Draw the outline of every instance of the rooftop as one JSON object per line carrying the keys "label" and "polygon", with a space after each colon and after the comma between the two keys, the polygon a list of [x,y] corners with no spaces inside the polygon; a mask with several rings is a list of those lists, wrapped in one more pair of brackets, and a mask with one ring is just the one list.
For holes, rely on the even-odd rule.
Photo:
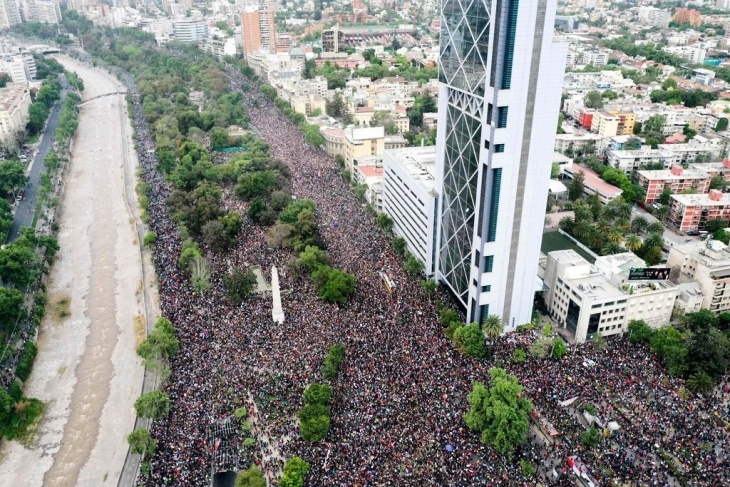
{"label": "rooftop", "polygon": [[677,201],[685,207],[690,206],[730,206],[730,193],[722,193],[718,199],[712,199],[710,194],[674,194],[670,196],[670,198]]}
{"label": "rooftop", "polygon": [[385,136],[384,127],[368,127],[366,128],[354,128],[348,129],[349,135],[353,140],[364,140],[382,138]]}
{"label": "rooftop", "polygon": [[388,161],[392,164],[396,164],[414,180],[418,182],[427,191],[435,191],[436,146],[426,146],[424,147],[411,147],[387,150],[384,153],[384,161]]}
{"label": "rooftop", "polygon": [[367,178],[372,177],[383,177],[383,170],[382,166],[371,166],[369,165],[365,166],[359,165],[355,168]]}
{"label": "rooftop", "polygon": [[621,189],[602,180],[598,174],[591,170],[583,166],[578,165],[569,170],[574,173],[580,171],[584,173],[584,186],[593,190],[608,198],[614,198],[620,196],[623,192]]}
{"label": "rooftop", "polygon": [[574,250],[570,249],[565,250],[561,250],[550,252],[549,256],[553,258],[563,265],[566,266],[576,266],[590,264],[589,262]]}
{"label": "rooftop", "polygon": [[695,179],[706,179],[710,177],[707,173],[696,168],[687,168],[689,169],[684,169],[678,174],[670,169],[662,170],[641,170],[637,171],[638,174],[650,180],[672,180]]}
{"label": "rooftop", "polygon": [[19,103],[27,89],[27,85],[23,83],[8,84],[6,88],[0,88],[0,112],[12,111]]}

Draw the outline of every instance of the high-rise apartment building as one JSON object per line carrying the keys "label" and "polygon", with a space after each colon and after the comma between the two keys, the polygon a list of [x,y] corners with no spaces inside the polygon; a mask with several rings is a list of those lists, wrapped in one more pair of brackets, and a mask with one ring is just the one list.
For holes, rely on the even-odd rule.
{"label": "high-rise apartment building", "polygon": [[530,321],[533,302],[551,163],[567,47],[552,42],[556,0],[442,0],[436,187],[440,189],[437,238],[437,275],[466,309],[468,321],[480,321],[490,314],[501,316],[508,331]]}
{"label": "high-rise apartment building", "polygon": [[276,3],[261,2],[258,6],[247,6],[241,15],[241,20],[243,47],[244,58],[248,58],[249,54],[258,50],[263,49],[273,53],[276,52],[277,45],[276,24]]}
{"label": "high-rise apartment building", "polygon": [[244,58],[248,60],[249,55],[253,52],[258,51],[261,47],[260,17],[258,9],[254,8],[249,8],[241,14],[241,21],[243,50]]}
{"label": "high-rise apartment building", "polygon": [[31,0],[30,2],[32,6],[31,11],[33,16],[32,20],[36,22],[51,24],[59,24],[62,20],[62,15],[58,3],[52,0]]}
{"label": "high-rise apartment building", "polygon": [[22,22],[18,1],[16,0],[0,0],[0,29],[4,29],[9,28]]}

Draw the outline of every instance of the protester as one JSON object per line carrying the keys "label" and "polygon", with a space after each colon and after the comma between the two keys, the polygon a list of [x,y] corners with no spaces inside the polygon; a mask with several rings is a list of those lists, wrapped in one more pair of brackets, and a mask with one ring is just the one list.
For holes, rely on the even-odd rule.
{"label": "protester", "polygon": [[[135,129],[144,176],[149,184],[150,227],[157,235],[155,254],[162,313],[174,323],[182,348],[172,363],[172,373],[165,387],[174,405],[166,419],[155,421],[152,432],[159,445],[144,485],[208,486],[211,470],[244,469],[254,460],[270,480],[278,478],[285,459],[297,454],[311,464],[306,484],[315,486],[534,485],[537,479],[523,476],[519,461],[523,459],[537,467],[537,476],[559,485],[573,485],[572,473],[566,474],[568,456],[579,455],[601,486],[614,480],[642,485],[669,485],[670,468],[658,453],[666,451],[687,469],[683,477],[692,485],[730,485],[727,452],[728,432],[714,420],[714,412],[728,418],[726,396],[679,398],[681,380],[669,377],[650,351],[620,339],[611,342],[607,351],[575,346],[563,361],[529,359],[523,365],[509,362],[516,347],[525,349],[536,336],[534,332],[509,335],[496,340],[494,361],[478,360],[461,356],[442,332],[434,302],[416,280],[404,274],[402,262],[340,175],[332,159],[319,148],[307,146],[299,129],[252,86],[240,91],[247,80],[231,68],[232,88],[243,93],[251,121],[259,136],[269,144],[272,157],[291,167],[291,194],[315,201],[319,226],[334,266],[357,276],[357,290],[348,303],[339,306],[322,302],[307,279],[294,280],[287,272],[287,263],[295,256],[291,251],[273,248],[266,243],[264,229],[245,219],[237,247],[220,255],[205,249],[212,266],[212,289],[203,295],[193,292],[186,274],[176,266],[182,243],[164,202],[172,191],[156,168],[152,136],[135,99]],[[509,461],[479,442],[478,435],[468,430],[462,419],[473,380],[486,381],[495,362],[518,376],[535,408],[562,433],[552,442],[531,430],[529,442]],[[340,374],[335,382],[330,431],[326,439],[312,445],[299,439],[294,413],[302,404],[302,393],[307,384],[323,380],[320,369],[328,347],[341,342],[347,348]],[[268,274],[272,265],[278,266],[286,321],[280,325],[272,322],[270,297],[252,297],[236,308],[226,299],[221,277],[235,266],[258,266]],[[211,462],[213,448],[209,431],[215,420],[230,416],[237,407],[249,408],[254,431],[240,433],[239,444],[249,435],[257,437],[256,449],[240,447],[235,455]],[[586,401],[595,406],[602,421],[616,421],[621,428],[594,450],[583,446],[579,437],[584,431],[577,407]],[[227,209],[245,212],[244,204],[226,192],[224,200]],[[396,286],[394,293],[387,293],[378,272],[385,271]],[[567,408],[559,403],[574,397],[579,398]],[[596,365],[583,366],[587,358]]]}

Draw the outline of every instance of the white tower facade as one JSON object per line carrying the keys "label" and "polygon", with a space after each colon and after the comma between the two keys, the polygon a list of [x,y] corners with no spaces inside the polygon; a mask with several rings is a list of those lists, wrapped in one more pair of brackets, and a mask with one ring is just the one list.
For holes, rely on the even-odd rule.
{"label": "white tower facade", "polygon": [[480,322],[489,315],[500,315],[508,331],[529,321],[531,317],[553,149],[560,101],[567,46],[553,43],[553,27],[557,0],[442,0],[439,76],[439,96],[436,180],[440,193],[437,229],[437,278],[447,285],[466,310],[467,320]]}

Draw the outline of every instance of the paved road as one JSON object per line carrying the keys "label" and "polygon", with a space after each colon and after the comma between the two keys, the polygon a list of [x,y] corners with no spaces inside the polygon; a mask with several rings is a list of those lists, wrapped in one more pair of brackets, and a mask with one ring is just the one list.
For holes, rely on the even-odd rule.
{"label": "paved road", "polygon": [[[19,203],[14,216],[14,221],[7,238],[7,242],[11,242],[18,238],[19,234],[21,228],[31,226],[33,221],[40,185],[40,174],[45,171],[45,166],[44,159],[53,147],[55,129],[58,122],[61,105],[67,93],[67,89],[62,89],[60,96],[60,100],[55,103],[51,110],[48,123],[42,136],[28,179],[23,200]],[[61,74],[62,85],[66,85],[65,77]]]}

